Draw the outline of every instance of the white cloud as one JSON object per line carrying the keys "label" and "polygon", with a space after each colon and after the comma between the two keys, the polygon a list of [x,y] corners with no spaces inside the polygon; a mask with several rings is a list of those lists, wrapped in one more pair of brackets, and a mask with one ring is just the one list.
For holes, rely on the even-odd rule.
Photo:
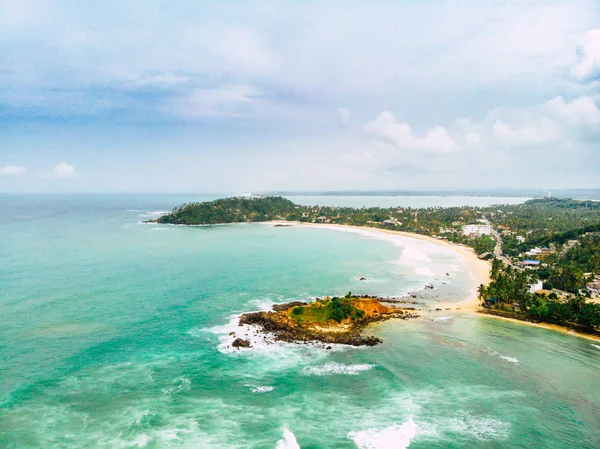
{"label": "white cloud", "polygon": [[421,138],[414,135],[409,124],[405,123],[397,123],[393,114],[388,111],[383,111],[372,121],[366,124],[365,128],[368,133],[381,140],[386,141],[399,149],[405,150],[420,151],[428,153],[448,153],[456,150],[457,146],[444,127],[436,126],[432,128]]}
{"label": "white cloud", "polygon": [[1,166],[0,164],[0,175],[17,175],[26,173],[26,168],[24,167],[12,165],[7,165]]}
{"label": "white cloud", "polygon": [[600,111],[593,98],[586,96],[580,97],[570,102],[566,102],[562,95],[547,102],[545,106],[547,110],[557,118],[575,126],[585,125],[596,126],[600,126]]}
{"label": "white cloud", "polygon": [[580,81],[588,81],[598,77],[600,77],[600,29],[595,29],[587,32],[583,41],[578,48],[578,62],[572,69],[571,73],[574,78]]}
{"label": "white cloud", "polygon": [[76,177],[77,173],[74,167],[70,165],[65,162],[62,162],[54,166],[53,173],[56,177],[65,178],[69,178]]}
{"label": "white cloud", "polygon": [[561,147],[585,140],[600,133],[600,110],[593,97],[584,96],[567,101],[560,95],[540,105],[527,108],[501,108],[492,110],[479,122],[459,118],[447,126],[434,126],[422,137],[416,137],[408,123],[397,123],[393,114],[388,111],[383,111],[372,121],[364,125],[368,135],[392,145],[396,149],[417,151],[434,154],[450,154],[460,150],[474,150],[484,148],[488,153],[513,149],[527,149],[554,146]]}
{"label": "white cloud", "polygon": [[197,89],[185,96],[174,101],[167,105],[167,109],[174,110],[177,115],[183,118],[190,119],[213,117],[237,117],[245,115],[252,106],[261,97],[261,92],[252,86],[246,85],[229,85],[216,88],[202,89]]}
{"label": "white cloud", "polygon": [[338,108],[337,112],[338,112],[339,119],[340,125],[344,127],[349,125],[351,121],[351,112],[349,109],[345,108]]}
{"label": "white cloud", "polygon": [[217,40],[213,47],[213,51],[219,56],[223,57],[229,62],[235,66],[253,72],[269,72],[276,68],[276,61],[270,53],[267,47],[257,32],[246,28],[236,28],[225,31]]}
{"label": "white cloud", "polygon": [[520,125],[518,124],[510,125],[501,120],[496,120],[491,127],[491,135],[492,143],[502,144],[516,147],[544,145],[555,141],[558,137],[558,131],[555,125],[550,120],[542,120],[537,126],[531,125]]}

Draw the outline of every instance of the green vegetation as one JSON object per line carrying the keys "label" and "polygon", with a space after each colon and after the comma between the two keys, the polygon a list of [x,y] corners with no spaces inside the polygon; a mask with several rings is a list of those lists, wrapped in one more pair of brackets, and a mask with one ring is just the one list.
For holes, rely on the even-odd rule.
{"label": "green vegetation", "polygon": [[[494,225],[509,228],[511,232],[507,235],[503,235],[503,252],[509,256],[517,256],[521,253],[533,247],[547,247],[551,245],[564,245],[569,241],[587,233],[600,231],[600,202],[586,201],[580,201],[565,199],[548,198],[531,200],[521,204],[487,208],[484,212],[491,220]],[[520,235],[525,241],[519,242],[516,237]]]}
{"label": "green vegetation", "polygon": [[[580,301],[582,295],[590,295],[585,285],[596,275],[600,275],[600,202],[550,198],[531,200],[519,205],[498,205],[484,208],[464,207],[414,209],[410,208],[357,208],[322,206],[299,206],[282,197],[220,199],[211,202],[186,204],[159,218],[157,222],[189,225],[284,220],[314,223],[327,223],[374,227],[423,234],[470,246],[483,258],[495,258],[496,236],[501,238],[502,261],[493,259],[492,281],[489,286],[480,286],[480,296],[495,310],[509,311],[521,317],[558,323],[574,323],[584,326],[597,326],[598,306]],[[333,298],[319,301],[308,306],[295,308],[289,313],[293,318],[305,322],[341,321],[348,317],[360,317],[360,311],[353,307],[351,298]],[[498,232],[493,235],[466,235],[462,232],[464,225],[490,223]],[[529,285],[538,280],[542,280],[546,289],[558,289],[558,293],[534,294],[529,291]],[[525,259],[536,259],[541,262],[536,271],[520,269],[520,263]]]}
{"label": "green vegetation", "polygon": [[549,289],[557,289],[571,293],[576,294],[585,289],[585,285],[589,280],[585,273],[600,273],[600,236],[595,234],[580,237],[579,243],[572,247],[555,253],[543,258],[545,263],[543,267],[537,271],[539,278],[544,281],[544,288]]}
{"label": "green vegetation", "polygon": [[492,253],[494,250],[496,245],[496,241],[487,235],[483,235],[483,236],[472,239],[471,245],[477,254]]}
{"label": "green vegetation", "polygon": [[305,306],[296,307],[291,310],[290,317],[301,323],[324,323],[330,320],[333,320],[339,323],[349,317],[353,320],[363,318],[365,312],[355,307],[354,304],[357,298],[349,294],[342,298],[337,297],[318,299],[316,301]]}
{"label": "green vegetation", "polygon": [[478,290],[480,299],[484,300],[485,307],[494,311],[504,312],[515,318],[528,319],[562,325],[571,325],[583,327],[592,330],[600,325],[600,304],[586,302],[586,298],[579,293],[572,295],[560,296],[555,293],[537,292],[533,293],[529,292],[529,286],[538,279],[538,273],[532,270],[520,270],[510,266],[506,266],[496,258],[492,264],[491,276],[492,280],[488,286],[480,285]]}
{"label": "green vegetation", "polygon": [[236,197],[200,203],[188,203],[174,209],[170,214],[160,217],[157,222],[162,223],[195,225],[246,222],[257,222],[289,218],[296,210],[296,206],[290,201],[281,197],[247,198],[240,198]]}

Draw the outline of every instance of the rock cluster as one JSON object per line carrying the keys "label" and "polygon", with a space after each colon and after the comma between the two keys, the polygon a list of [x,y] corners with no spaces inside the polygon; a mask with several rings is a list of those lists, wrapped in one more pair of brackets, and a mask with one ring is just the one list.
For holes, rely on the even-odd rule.
{"label": "rock cluster", "polygon": [[239,325],[251,325],[259,327],[261,331],[272,335],[275,340],[289,342],[302,342],[317,341],[329,344],[342,344],[356,346],[375,346],[383,341],[375,336],[363,336],[362,333],[369,323],[395,318],[407,319],[417,317],[409,310],[384,306],[374,297],[362,296],[360,300],[365,301],[360,306],[371,312],[358,319],[348,319],[341,323],[333,321],[314,323],[299,322],[291,318],[288,311],[292,308],[306,306],[307,303],[297,302],[275,305],[272,311],[267,312],[263,311],[243,314],[240,318]]}
{"label": "rock cluster", "polygon": [[237,338],[233,341],[232,346],[239,349],[240,348],[247,348],[251,347],[251,342],[248,340],[246,340],[241,338]]}

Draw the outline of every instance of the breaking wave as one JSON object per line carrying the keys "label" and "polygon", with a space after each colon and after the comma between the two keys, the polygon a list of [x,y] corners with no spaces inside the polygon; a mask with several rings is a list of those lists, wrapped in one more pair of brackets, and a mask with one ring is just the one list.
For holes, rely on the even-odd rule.
{"label": "breaking wave", "polygon": [[333,362],[318,366],[309,366],[304,368],[301,372],[305,375],[325,376],[332,375],[357,375],[363,371],[367,371],[377,366],[373,364],[359,364],[347,365]]}
{"label": "breaking wave", "polygon": [[283,434],[283,438],[277,442],[276,449],[301,449],[296,439],[294,434],[288,429],[284,427]]}
{"label": "breaking wave", "polygon": [[401,425],[395,425],[382,429],[369,429],[361,431],[356,431],[348,433],[348,438],[352,439],[359,449],[403,449],[409,447],[411,441],[415,436],[417,432],[417,427],[411,417],[409,420]]}

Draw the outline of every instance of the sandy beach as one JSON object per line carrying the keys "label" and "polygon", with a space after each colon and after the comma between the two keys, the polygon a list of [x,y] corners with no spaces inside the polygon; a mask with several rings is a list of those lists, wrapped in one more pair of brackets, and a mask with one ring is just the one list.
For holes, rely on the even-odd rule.
{"label": "sandy beach", "polygon": [[[479,303],[477,289],[480,284],[488,284],[490,281],[490,276],[491,262],[479,258],[472,248],[463,245],[455,244],[439,239],[419,234],[364,226],[356,226],[332,224],[303,223],[298,222],[293,224],[305,226],[337,228],[360,229],[372,232],[404,236],[405,237],[429,242],[437,245],[451,248],[460,255],[461,255],[470,271],[471,277],[473,281],[472,286],[468,294],[463,301],[455,302],[440,302],[438,307],[444,309],[452,309],[453,312],[475,314],[491,318],[509,321],[519,324],[532,326],[556,331],[594,341],[600,341],[600,337],[593,335],[578,332],[563,326],[547,323],[538,323],[526,321],[484,313],[482,308]],[[291,222],[281,222],[289,225]]]}
{"label": "sandy beach", "polygon": [[301,226],[358,229],[376,233],[382,233],[401,236],[414,239],[425,241],[436,245],[450,248],[459,254],[464,260],[470,272],[472,280],[472,284],[468,294],[462,301],[449,303],[441,302],[438,307],[445,308],[459,309],[463,312],[476,312],[480,309],[477,294],[477,289],[480,284],[485,284],[489,283],[490,279],[489,275],[491,267],[491,263],[485,260],[479,259],[473,249],[463,245],[455,244],[436,238],[419,234],[364,226],[356,226],[332,224],[302,223],[297,223]]}

